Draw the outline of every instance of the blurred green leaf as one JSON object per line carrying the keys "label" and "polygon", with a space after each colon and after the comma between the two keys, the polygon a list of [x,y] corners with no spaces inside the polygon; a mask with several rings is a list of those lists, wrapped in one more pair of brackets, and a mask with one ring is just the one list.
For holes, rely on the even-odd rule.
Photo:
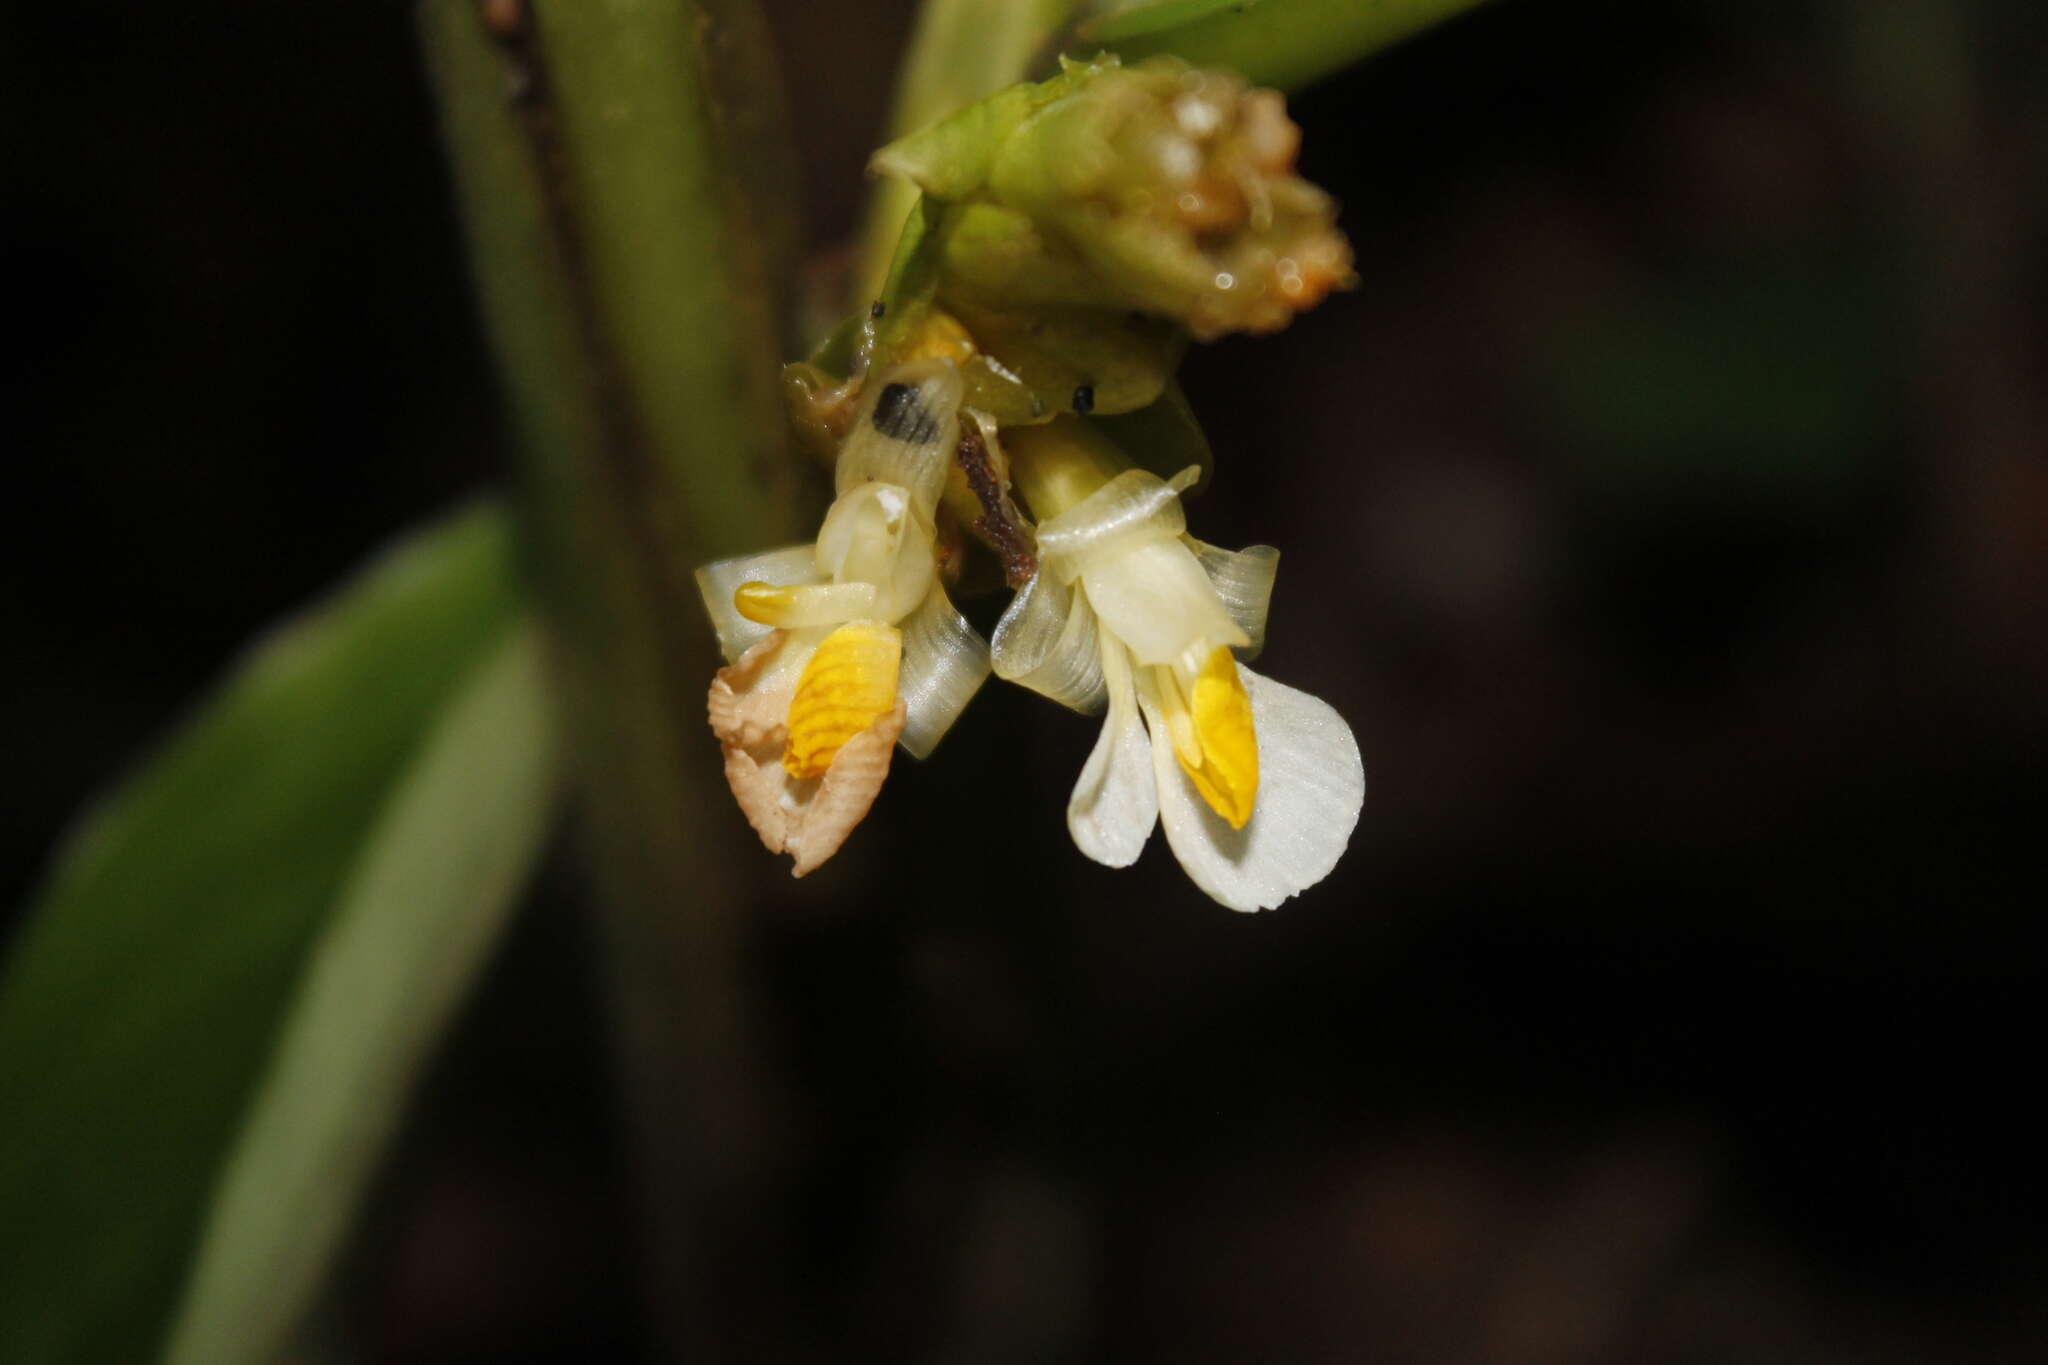
{"label": "blurred green leaf", "polygon": [[203,706],[89,817],[61,851],[0,985],[0,1338],[7,1365],[143,1360],[154,1352],[198,1235],[206,1203],[271,1054],[309,954],[358,868],[361,851],[443,707],[505,636],[516,612],[507,523],[496,506],[469,510],[389,553],[339,595],[258,644]]}
{"label": "blurred green leaf", "polygon": [[277,1357],[322,1279],[423,1066],[497,940],[547,834],[557,789],[552,721],[536,633],[522,625],[505,638],[445,711],[373,828],[316,946],[277,1050],[219,1187],[166,1357],[170,1365],[260,1365]]}
{"label": "blurred green leaf", "polygon": [[1080,29],[1081,40],[1101,47],[1122,40],[1134,39],[1186,26],[1220,11],[1245,8],[1247,0],[1125,0],[1106,8],[1103,13],[1087,21]]}
{"label": "blurred green leaf", "polygon": [[1482,0],[1238,0],[1224,5],[1200,0],[1163,0],[1156,4],[1124,7],[1079,26],[1066,50],[1079,56],[1110,50],[1131,61],[1168,53],[1194,64],[1233,68],[1256,84],[1294,91],[1475,5]]}

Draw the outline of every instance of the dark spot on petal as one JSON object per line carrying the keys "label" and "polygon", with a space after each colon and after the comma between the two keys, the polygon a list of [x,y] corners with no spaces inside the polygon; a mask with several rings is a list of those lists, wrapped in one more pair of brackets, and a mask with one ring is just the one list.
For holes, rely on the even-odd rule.
{"label": "dark spot on petal", "polygon": [[871,420],[875,429],[888,438],[910,444],[928,444],[937,438],[939,427],[938,419],[923,404],[915,387],[909,384],[897,382],[888,384],[879,396]]}
{"label": "dark spot on petal", "polygon": [[1095,393],[1092,385],[1081,385],[1075,389],[1072,398],[1072,408],[1078,414],[1085,415],[1091,412],[1095,405]]}

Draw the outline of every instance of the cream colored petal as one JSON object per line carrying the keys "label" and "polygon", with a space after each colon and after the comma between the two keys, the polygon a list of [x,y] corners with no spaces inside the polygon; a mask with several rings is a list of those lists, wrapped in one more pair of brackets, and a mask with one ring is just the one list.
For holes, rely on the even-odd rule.
{"label": "cream colored petal", "polygon": [[1096,619],[1083,594],[1042,573],[1033,576],[1012,600],[993,632],[991,643],[992,664],[997,675],[1035,691],[1077,711],[1093,713],[1104,704],[1103,668],[1098,650]]}
{"label": "cream colored petal", "polygon": [[1090,604],[1100,619],[1131,651],[1138,663],[1150,665],[1183,663],[1191,649],[1205,653],[1219,645],[1239,646],[1249,641],[1226,610],[1192,550],[1178,538],[1124,545],[1090,560],[1081,580]]}
{"label": "cream colored petal", "polygon": [[1131,469],[1117,475],[1085,499],[1060,514],[1040,522],[1037,535],[1041,561],[1054,567],[1059,577],[1069,581],[1095,556],[1124,544],[1180,536],[1186,530],[1179,492],[1194,482],[1199,472],[1191,469],[1166,482],[1148,471]]}
{"label": "cream colored petal", "polygon": [[1250,641],[1237,651],[1240,658],[1249,662],[1263,649],[1267,618],[1280,552],[1273,546],[1255,545],[1240,551],[1230,551],[1188,537],[1187,543],[1208,576],[1227,612]]}
{"label": "cream colored petal", "polygon": [[1239,666],[1250,697],[1257,732],[1261,772],[1254,814],[1242,830],[1234,830],[1208,807],[1180,769],[1157,709],[1147,705],[1161,817],[1171,848],[1192,880],[1216,901],[1238,911],[1270,909],[1326,877],[1341,856],[1358,821],[1365,789],[1362,761],[1349,725],[1326,703]]}
{"label": "cream colored petal", "polygon": [[743,583],[758,581],[780,586],[806,585],[820,581],[812,545],[805,544],[716,561],[697,570],[695,576],[724,658],[732,663],[773,629],[740,616],[733,603],[734,591]]}
{"label": "cream colored petal", "polygon": [[812,788],[807,792],[797,791],[795,808],[790,815],[782,847],[793,857],[792,876],[802,877],[834,855],[871,807],[887,777],[893,750],[907,717],[902,701],[892,711],[842,745],[823,777],[811,782],[793,783],[794,788]]}
{"label": "cream colored petal", "polygon": [[839,583],[865,582],[876,586],[878,595],[872,615],[894,623],[918,608],[935,579],[934,526],[928,514],[919,512],[913,492],[899,485],[869,482],[839,496],[826,515],[817,540],[817,572]]}
{"label": "cream colored petal", "polygon": [[947,359],[927,359],[902,365],[869,380],[858,415],[841,448],[835,467],[835,490],[842,496],[867,482],[895,483],[911,491],[925,519],[931,519],[956,452],[963,385],[958,369]]}
{"label": "cream colored petal", "polygon": [[920,760],[930,754],[967,705],[990,671],[989,647],[952,605],[941,586],[932,585],[921,606],[901,623],[903,653],[897,688],[908,714],[900,739],[905,749]]}
{"label": "cream colored petal", "polygon": [[1088,858],[1111,867],[1126,867],[1137,860],[1159,816],[1159,800],[1148,740],[1141,719],[1127,652],[1113,640],[1104,638],[1100,646],[1107,697],[1107,713],[1102,730],[1076,784],[1068,806],[1068,825],[1076,846]]}

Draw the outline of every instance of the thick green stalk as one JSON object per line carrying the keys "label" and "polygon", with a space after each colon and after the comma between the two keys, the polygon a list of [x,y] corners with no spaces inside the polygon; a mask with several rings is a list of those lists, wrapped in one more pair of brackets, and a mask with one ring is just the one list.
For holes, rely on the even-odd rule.
{"label": "thick green stalk", "polygon": [[735,0],[537,0],[529,26],[508,37],[487,32],[472,0],[423,0],[422,23],[485,316],[522,446],[526,520],[582,802],[582,833],[601,900],[610,990],[648,1201],[654,1282],[649,1288],[672,1351],[699,1360],[778,1355],[773,1338],[790,1322],[775,1245],[778,1125],[742,944],[743,912],[761,860],[722,856],[748,836],[721,785],[701,700],[718,661],[690,576],[708,558],[792,539],[785,480],[792,471],[774,381],[781,354],[781,248],[794,215],[761,191],[791,184],[757,15]]}

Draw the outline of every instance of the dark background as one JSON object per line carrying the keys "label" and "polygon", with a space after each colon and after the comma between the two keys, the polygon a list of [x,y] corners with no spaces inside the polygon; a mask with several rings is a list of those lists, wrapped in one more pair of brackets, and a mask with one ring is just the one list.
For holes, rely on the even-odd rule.
{"label": "dark background", "polygon": [[[1340,195],[1362,282],[1277,338],[1204,349],[1184,375],[1218,448],[1219,478],[1189,516],[1204,539],[1286,549],[1264,670],[1332,701],[1356,728],[1371,785],[1363,823],[1335,877],[1275,914],[1241,918],[1206,902],[1158,844],[1128,873],[1095,868],[1067,844],[1061,812],[1095,725],[992,685],[930,764],[904,764],[845,855],[759,907],[755,958],[811,1156],[794,1244],[820,1336],[847,1359],[1499,1362],[2008,1361],[2048,1348],[2041,1072],[2043,758],[2048,758],[2048,416],[2042,398],[2048,210],[2048,24],[2034,0],[1592,3],[1503,0],[1295,99],[1307,174]],[[404,5],[195,4],[8,6],[0,34],[0,237],[13,355],[0,370],[9,483],[0,505],[9,799],[0,818],[0,892],[19,905],[71,812],[196,698],[254,632],[318,594],[389,535],[502,478],[509,463]],[[576,872],[558,857],[435,1074],[322,1323],[376,1362],[543,1361],[644,1356],[638,1241]],[[815,249],[844,241],[908,16],[901,5],[773,4],[804,153]],[[736,811],[714,836],[755,859]]]}

